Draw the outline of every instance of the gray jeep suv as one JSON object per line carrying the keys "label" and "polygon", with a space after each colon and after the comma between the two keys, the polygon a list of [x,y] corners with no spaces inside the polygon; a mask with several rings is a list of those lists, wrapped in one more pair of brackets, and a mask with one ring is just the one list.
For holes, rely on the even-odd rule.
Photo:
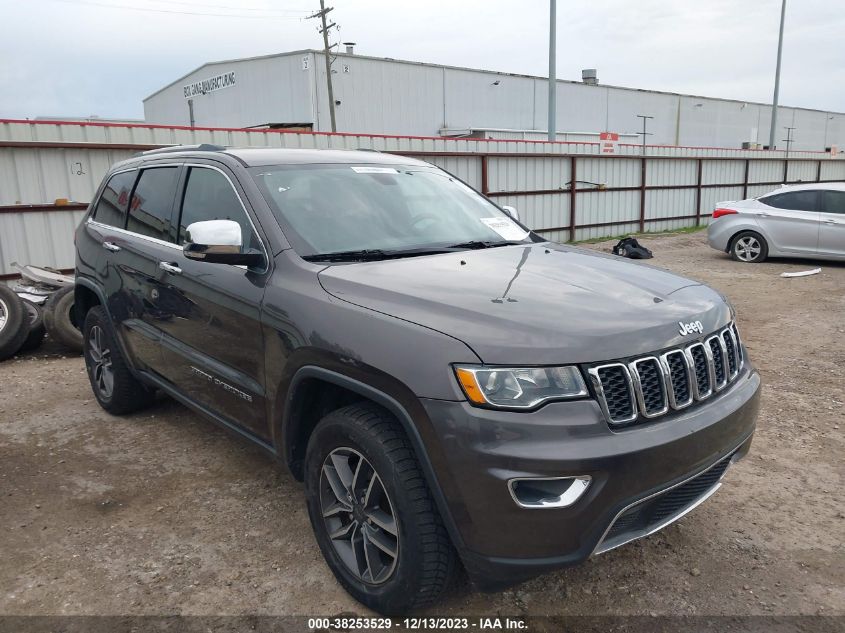
{"label": "gray jeep suv", "polygon": [[495,590],[552,569],[574,564],[662,528],[713,495],[728,466],[748,452],[757,414],[760,380],[740,341],[731,306],[717,291],[665,271],[546,240],[458,179],[426,162],[373,152],[249,149],[198,146],[152,150],[111,168],[77,231],[76,311],[85,339],[85,360],[95,398],[109,413],[125,414],[152,404],[155,392],[162,391],[230,431],[259,445],[303,481],[310,518],[322,553],[336,578],[357,600],[384,614],[401,614],[440,597],[462,564],[477,588]]}

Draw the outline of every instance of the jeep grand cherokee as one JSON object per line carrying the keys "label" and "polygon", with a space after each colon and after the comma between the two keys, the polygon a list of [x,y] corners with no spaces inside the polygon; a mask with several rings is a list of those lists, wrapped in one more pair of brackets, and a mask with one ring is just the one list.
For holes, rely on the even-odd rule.
{"label": "jeep grand cherokee", "polygon": [[555,568],[570,565],[658,530],[691,510],[715,492],[728,466],[748,452],[757,414],[760,381],[740,341],[732,307],[717,291],[665,271],[546,240],[521,225],[512,209],[499,207],[450,174],[419,160],[371,152],[198,147],[152,150],[111,168],[77,231],[76,310],[84,332],[86,366],[97,402],[112,414],[128,414],[150,404],[157,389],[263,448],[303,481],[310,519],[324,557],[338,580],[357,600],[384,614],[400,614],[439,598],[461,564],[479,589],[494,590]]}

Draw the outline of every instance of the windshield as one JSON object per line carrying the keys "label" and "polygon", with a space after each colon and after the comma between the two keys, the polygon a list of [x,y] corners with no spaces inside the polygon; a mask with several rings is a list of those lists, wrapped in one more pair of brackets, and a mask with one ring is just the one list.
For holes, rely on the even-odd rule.
{"label": "windshield", "polygon": [[378,254],[409,252],[416,254],[454,248],[479,248],[518,242],[529,238],[529,231],[514,221],[504,212],[459,180],[436,168],[392,166],[333,164],[260,167],[249,170],[299,255],[314,260],[320,255],[357,253]]}

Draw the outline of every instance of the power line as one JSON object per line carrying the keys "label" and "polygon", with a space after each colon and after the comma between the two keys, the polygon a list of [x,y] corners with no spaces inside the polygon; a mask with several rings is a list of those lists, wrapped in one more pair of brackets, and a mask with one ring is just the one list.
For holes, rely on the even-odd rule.
{"label": "power line", "polygon": [[181,5],[191,7],[198,9],[222,9],[236,11],[244,11],[270,13],[284,13],[295,14],[304,17],[308,12],[307,10],[260,8],[226,6],[222,5],[214,4],[186,2],[177,0],[148,0],[155,3],[169,5]]}
{"label": "power line", "polygon": [[299,20],[305,17],[304,14],[301,16],[289,16],[277,14],[257,15],[248,15],[233,13],[219,13],[197,12],[178,10],[171,10],[140,7],[92,2],[88,0],[49,0],[47,1],[75,5],[82,5],[113,9],[166,14],[190,15],[214,17],[222,17],[252,19],[262,19]]}

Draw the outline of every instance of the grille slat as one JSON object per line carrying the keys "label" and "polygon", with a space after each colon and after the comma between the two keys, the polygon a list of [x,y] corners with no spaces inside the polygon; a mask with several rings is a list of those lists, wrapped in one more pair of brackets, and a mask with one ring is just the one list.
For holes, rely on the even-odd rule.
{"label": "grille slat", "polygon": [[710,379],[709,364],[706,352],[702,344],[699,343],[689,348],[691,358],[694,370],[694,377],[697,388],[699,398],[703,398],[709,396],[712,390],[712,387]]}
{"label": "grille slat", "polygon": [[660,416],[672,409],[678,410],[690,405],[695,400],[703,400],[723,389],[737,377],[742,366],[742,353],[734,323],[702,341],[694,342],[682,349],[672,349],[658,357],[648,356],[633,359],[628,364],[614,363],[588,368],[598,399],[608,420],[615,425],[635,422],[639,417],[652,418]]}
{"label": "grille slat", "polygon": [[646,416],[655,416],[666,412],[667,407],[666,396],[662,372],[659,362],[656,358],[648,358],[643,360],[639,360],[632,363],[632,368],[638,379],[639,396],[641,409]]}
{"label": "grille slat", "polygon": [[715,387],[720,388],[724,386],[727,381],[727,374],[725,364],[725,358],[719,336],[715,336],[708,339],[707,343],[709,347],[713,361],[715,381]]}
{"label": "grille slat", "polygon": [[684,353],[678,350],[665,355],[670,377],[672,392],[675,400],[674,407],[679,408],[688,405],[692,399],[692,394],[690,390],[689,372],[685,358]]}
{"label": "grille slat", "polygon": [[636,415],[632,396],[630,379],[623,365],[612,365],[598,369],[598,374],[606,407],[612,421],[624,421]]}
{"label": "grille slat", "polygon": [[727,353],[728,365],[729,372],[731,377],[735,376],[738,370],[738,358],[735,344],[734,346],[733,338],[729,332],[725,331],[722,335],[722,339]]}

